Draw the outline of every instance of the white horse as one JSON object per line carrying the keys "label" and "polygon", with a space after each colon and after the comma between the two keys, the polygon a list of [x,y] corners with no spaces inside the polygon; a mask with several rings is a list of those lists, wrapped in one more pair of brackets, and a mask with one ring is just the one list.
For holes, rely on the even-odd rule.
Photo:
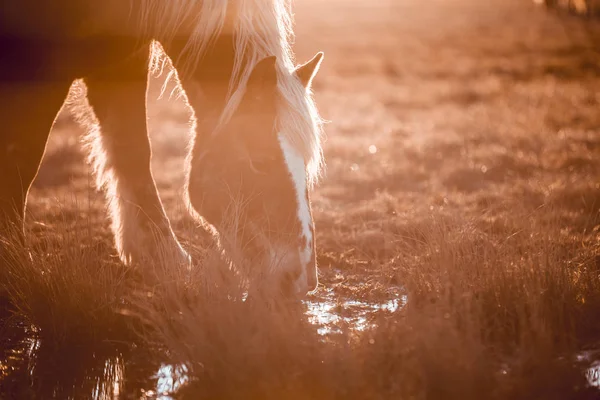
{"label": "white horse", "polygon": [[89,108],[79,115],[88,131],[86,143],[98,186],[105,192],[117,253],[126,264],[168,253],[187,263],[190,258],[179,242],[164,211],[150,168],[151,152],[146,123],[146,98],[148,74],[159,64],[155,42],[159,42],[177,70],[181,87],[195,115],[192,122],[194,136],[188,159],[186,191],[192,213],[222,231],[234,205],[243,204],[236,217],[245,222],[234,231],[245,258],[264,267],[269,277],[276,279],[288,293],[304,294],[317,286],[314,231],[308,192],[322,168],[321,123],[309,87],[322,59],[322,52],[303,66],[295,67],[290,47],[291,15],[289,0],[56,0],[48,3],[35,0],[0,0],[0,211],[5,221],[20,221],[24,218],[27,194],[42,159],[49,131],[74,79],[82,78],[86,85]]}

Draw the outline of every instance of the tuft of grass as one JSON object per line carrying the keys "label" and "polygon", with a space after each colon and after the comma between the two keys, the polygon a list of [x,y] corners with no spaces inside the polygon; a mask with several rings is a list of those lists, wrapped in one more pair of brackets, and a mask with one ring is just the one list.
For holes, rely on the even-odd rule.
{"label": "tuft of grass", "polygon": [[[469,375],[480,377],[482,370],[487,379],[481,380],[497,398],[572,398],[598,392],[589,388],[582,372],[583,367],[575,362],[576,353],[594,344],[598,326],[600,280],[595,259],[600,246],[588,235],[570,236],[561,227],[551,206],[528,215],[515,209],[509,220],[515,230],[507,236],[488,234],[476,228],[473,223],[444,219],[432,222],[421,245],[415,249],[418,256],[401,267],[399,280],[405,282],[409,293],[404,322],[422,334],[423,348],[433,349],[432,357],[446,359],[453,366],[459,366],[462,370],[458,377],[446,366],[441,374],[426,373],[432,380],[436,376],[451,377],[451,382],[471,382]],[[439,361],[433,360],[434,367],[439,367]],[[477,398],[475,391],[469,398]]]}
{"label": "tuft of grass", "polygon": [[33,233],[26,231],[24,242],[20,228],[14,225],[5,227],[0,242],[0,290],[9,302],[14,318],[33,328],[40,340],[59,345],[66,343],[75,344],[88,344],[103,340],[115,339],[127,336],[129,320],[118,312],[123,307],[134,280],[133,271],[119,263],[117,258],[110,256],[104,242],[91,236],[85,221],[79,221],[75,224],[58,221],[50,228]]}

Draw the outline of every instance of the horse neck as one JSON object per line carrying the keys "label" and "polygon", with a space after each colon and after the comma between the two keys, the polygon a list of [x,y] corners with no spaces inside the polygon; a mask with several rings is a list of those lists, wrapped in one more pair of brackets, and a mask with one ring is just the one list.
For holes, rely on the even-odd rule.
{"label": "horse neck", "polygon": [[[180,78],[186,91],[201,89],[201,108],[206,111],[209,110],[211,114],[220,114],[224,107],[229,93],[232,71],[234,66],[235,52],[233,38],[231,35],[222,35],[214,41],[213,45],[202,56],[197,64],[192,68],[188,68],[185,52],[179,51],[180,56],[172,56],[167,49],[167,54],[172,57],[176,68],[180,74]],[[187,94],[192,96],[192,92]],[[190,99],[193,103],[195,99]]]}
{"label": "horse neck", "polygon": [[234,40],[232,35],[222,35],[217,39],[212,47],[203,55],[195,69],[194,78],[202,85],[210,86],[211,83],[218,82],[223,82],[228,86],[233,68],[235,55]]}

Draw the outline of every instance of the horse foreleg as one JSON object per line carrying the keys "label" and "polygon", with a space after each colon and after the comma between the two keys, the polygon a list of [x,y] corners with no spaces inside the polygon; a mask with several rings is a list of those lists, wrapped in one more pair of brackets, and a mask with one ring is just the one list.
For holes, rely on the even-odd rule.
{"label": "horse foreleg", "polygon": [[178,261],[188,264],[190,259],[175,236],[165,212],[151,171],[151,151],[146,122],[146,100],[148,65],[148,54],[137,54],[101,73],[85,78],[87,89],[87,97],[95,116],[87,116],[88,140],[89,159],[96,173],[97,186],[103,189],[107,200],[116,247],[120,257],[124,263],[153,261],[166,262]]}
{"label": "horse foreleg", "polygon": [[0,82],[0,220],[2,224],[16,224],[21,228],[24,217],[27,195],[30,187],[36,175],[45,150],[46,144],[53,122],[67,95],[71,82],[26,80],[22,82]]}

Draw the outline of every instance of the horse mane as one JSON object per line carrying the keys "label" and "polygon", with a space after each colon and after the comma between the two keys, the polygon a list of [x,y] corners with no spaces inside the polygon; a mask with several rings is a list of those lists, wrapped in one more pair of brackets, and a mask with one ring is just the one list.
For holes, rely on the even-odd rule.
{"label": "horse mane", "polygon": [[237,108],[245,90],[246,83],[255,64],[262,59],[273,55],[277,57],[278,89],[281,100],[278,108],[277,129],[305,159],[308,180],[311,185],[317,181],[323,166],[323,156],[321,143],[322,131],[322,122],[310,91],[304,88],[293,74],[295,66],[291,44],[293,40],[291,0],[142,0],[142,23],[148,25],[149,21],[154,28],[159,27],[161,37],[172,35],[183,26],[191,26],[191,33],[184,50],[190,63],[185,68],[193,69],[205,52],[224,30],[232,32],[235,39],[235,51],[234,64],[229,85],[228,98],[220,119],[222,124],[229,120]]}

